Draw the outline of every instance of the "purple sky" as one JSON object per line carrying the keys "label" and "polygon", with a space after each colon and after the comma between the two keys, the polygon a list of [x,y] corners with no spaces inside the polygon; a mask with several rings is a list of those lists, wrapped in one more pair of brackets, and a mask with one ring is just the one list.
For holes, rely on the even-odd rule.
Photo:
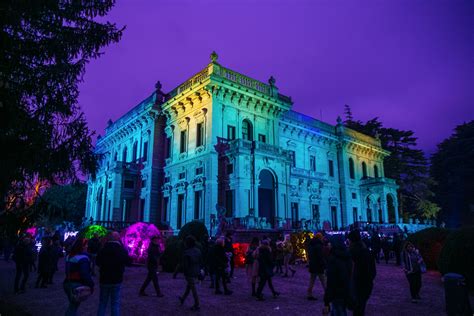
{"label": "purple sky", "polygon": [[219,63],[265,83],[272,74],[281,92],[293,98],[295,110],[317,118],[332,124],[343,112],[345,104],[350,104],[356,119],[366,120],[378,116],[389,127],[414,130],[419,138],[420,147],[430,153],[440,141],[449,136],[456,125],[474,119],[474,1],[439,0],[381,1],[298,1],[196,1],[123,0],[118,2],[107,19],[127,28],[121,42],[106,48],[104,55],[87,66],[79,100],[92,129],[103,135],[108,118],[115,120],[151,93],[157,80],[161,81],[165,91],[169,91],[203,68],[209,61],[209,55],[214,49],[219,55]]}

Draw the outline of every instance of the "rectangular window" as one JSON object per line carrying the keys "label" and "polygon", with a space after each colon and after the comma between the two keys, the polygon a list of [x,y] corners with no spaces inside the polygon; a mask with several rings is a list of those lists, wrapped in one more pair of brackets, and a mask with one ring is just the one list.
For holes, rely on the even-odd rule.
{"label": "rectangular window", "polygon": [[235,130],[235,126],[229,125],[227,125],[227,136],[228,140],[234,140],[235,138],[236,131]]}
{"label": "rectangular window", "polygon": [[227,164],[227,173],[228,175],[233,173],[234,169],[233,168],[233,164]]}
{"label": "rectangular window", "polygon": [[313,219],[317,221],[319,224],[320,218],[319,205],[315,204],[312,204],[312,209]]}
{"label": "rectangular window", "polygon": [[180,229],[182,225],[182,217],[184,209],[184,194],[180,194],[178,195],[177,212],[177,229]]}
{"label": "rectangular window", "polygon": [[293,227],[298,228],[297,225],[299,218],[299,207],[298,203],[292,202],[291,205],[291,213],[293,225]]}
{"label": "rectangular window", "polygon": [[196,147],[199,147],[203,145],[203,140],[204,128],[203,123],[199,123],[197,124],[196,139]]}
{"label": "rectangular window", "polygon": [[259,142],[266,143],[266,135],[260,134],[259,133],[258,138]]}
{"label": "rectangular window", "polygon": [[140,221],[144,221],[145,205],[145,199],[140,199],[140,203],[139,218]]}
{"label": "rectangular window", "polygon": [[129,189],[133,189],[134,187],[134,181],[132,180],[125,180],[124,183],[124,188]]}
{"label": "rectangular window", "polygon": [[329,176],[334,177],[334,165],[333,160],[328,160],[329,168]]}
{"label": "rectangular window", "polygon": [[167,175],[164,179],[164,183],[169,183],[170,181],[170,177],[168,176]]}
{"label": "rectangular window", "polygon": [[233,207],[234,205],[234,190],[227,190],[226,193],[226,217],[232,217],[234,213]]}
{"label": "rectangular window", "polygon": [[108,200],[108,207],[107,220],[109,220],[110,222],[111,218],[111,200]]}
{"label": "rectangular window", "polygon": [[335,206],[331,206],[331,212],[332,226],[334,230],[337,230],[338,226],[337,219],[337,207]]}
{"label": "rectangular window", "polygon": [[296,166],[296,162],[295,151],[291,150],[289,150],[290,158],[291,167],[295,167]]}
{"label": "rectangular window", "polygon": [[112,181],[109,181],[108,183],[108,187],[109,189],[112,188]]}
{"label": "rectangular window", "polygon": [[186,130],[182,130],[180,134],[180,153],[182,153],[186,152],[186,145],[187,135]]}
{"label": "rectangular window", "polygon": [[316,157],[314,155],[310,155],[310,170],[312,171],[316,171]]}
{"label": "rectangular window", "polygon": [[148,142],[146,142],[148,141],[144,142],[143,149],[143,161],[147,161],[148,151]]}
{"label": "rectangular window", "polygon": [[164,197],[163,199],[162,212],[162,217],[163,221],[167,222],[167,215],[169,199],[168,197]]}
{"label": "rectangular window", "polygon": [[123,221],[130,221],[131,219],[131,214],[132,200],[125,199],[123,202],[124,202],[123,207],[124,207],[123,216]]}
{"label": "rectangular window", "polygon": [[146,183],[147,185],[146,180],[142,180],[142,186],[140,187],[145,188],[146,188]]}
{"label": "rectangular window", "polygon": [[203,173],[203,167],[198,167],[200,168],[196,168],[195,174],[198,175],[204,174]]}
{"label": "rectangular window", "polygon": [[358,221],[358,211],[357,207],[353,207],[353,221],[354,223]]}
{"label": "rectangular window", "polygon": [[197,220],[200,218],[201,210],[202,192],[203,191],[197,191],[195,192],[194,209],[194,219]]}
{"label": "rectangular window", "polygon": [[352,199],[356,199],[357,197],[357,195],[354,191],[352,194]]}
{"label": "rectangular window", "polygon": [[171,156],[171,137],[167,137],[166,140],[166,157],[164,158],[170,158]]}
{"label": "rectangular window", "polygon": [[184,172],[180,173],[179,174],[179,179],[181,180],[186,178],[186,173]]}

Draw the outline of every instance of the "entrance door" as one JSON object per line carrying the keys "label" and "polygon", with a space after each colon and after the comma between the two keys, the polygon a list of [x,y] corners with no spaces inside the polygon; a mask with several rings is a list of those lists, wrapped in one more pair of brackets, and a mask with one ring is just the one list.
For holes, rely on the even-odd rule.
{"label": "entrance door", "polygon": [[337,217],[337,207],[335,206],[331,206],[331,214],[332,222],[332,226],[334,230],[337,230],[338,226]]}
{"label": "entrance door", "polygon": [[267,222],[269,222],[273,225],[274,224],[275,210],[275,180],[271,172],[267,170],[262,170],[259,176],[258,201],[258,205],[259,217],[263,217],[267,218]]}

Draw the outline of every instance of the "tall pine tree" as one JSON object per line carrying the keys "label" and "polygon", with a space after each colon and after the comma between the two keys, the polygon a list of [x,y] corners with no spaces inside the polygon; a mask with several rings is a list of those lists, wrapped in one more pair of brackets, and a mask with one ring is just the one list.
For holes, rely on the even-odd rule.
{"label": "tall pine tree", "polygon": [[[384,127],[377,117],[365,122],[353,119],[350,107],[346,104],[345,109],[346,116],[345,125],[350,128],[360,132],[380,139],[382,147],[392,153],[384,159],[384,165],[385,177],[395,179],[400,187],[398,192],[399,208],[399,212],[406,215],[401,216],[434,218],[439,208],[432,202],[433,194],[428,187],[432,181],[428,175],[429,163],[422,150],[416,148],[417,144],[417,139],[414,135],[414,131]],[[350,112],[350,116],[346,115]]]}

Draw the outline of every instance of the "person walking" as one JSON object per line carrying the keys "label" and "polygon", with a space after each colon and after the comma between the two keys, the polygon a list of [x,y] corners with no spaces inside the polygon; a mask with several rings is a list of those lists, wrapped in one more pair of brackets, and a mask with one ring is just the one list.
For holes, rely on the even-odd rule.
{"label": "person walking", "polygon": [[351,293],[350,288],[352,263],[350,255],[346,248],[343,240],[339,236],[335,236],[331,241],[331,248],[327,266],[327,285],[324,297],[324,304],[325,306],[323,312],[325,315],[329,310],[329,306],[331,306],[331,316],[347,316],[346,308],[347,308],[351,299]]}
{"label": "person walking", "polygon": [[376,262],[376,263],[380,263],[380,252],[382,247],[381,243],[382,244],[380,237],[377,231],[373,231],[371,238],[373,252]]}
{"label": "person walking", "polygon": [[234,258],[235,256],[235,252],[233,248],[233,242],[232,235],[229,231],[226,235],[225,242],[225,246],[224,246],[227,256],[229,259],[229,272],[227,276],[227,281],[230,282],[233,277],[234,270],[235,266],[235,262]]}
{"label": "person walking", "polygon": [[223,237],[221,237],[216,241],[216,245],[214,247],[213,260],[215,260],[215,275],[216,273],[215,280],[215,294],[221,294],[223,293],[220,289],[219,281],[221,281],[223,286],[225,295],[231,295],[232,291],[227,288],[225,273],[228,263],[228,258],[225,251],[224,245],[225,241]]}
{"label": "person walking", "polygon": [[200,276],[202,264],[202,255],[200,250],[195,246],[196,242],[195,237],[191,236],[187,236],[185,242],[186,248],[184,252],[182,263],[183,263],[183,272],[185,277],[186,283],[186,287],[185,291],[183,295],[179,297],[180,304],[183,305],[186,299],[190,292],[192,292],[194,303],[190,310],[196,311],[200,311],[200,306],[199,299],[196,288],[196,279]]}
{"label": "person walking", "polygon": [[290,235],[285,235],[285,239],[283,243],[284,263],[285,268],[285,272],[284,277],[288,277],[288,271],[291,271],[293,277],[295,275],[296,271],[295,269],[290,266],[290,261],[292,257],[293,253],[293,247],[290,239]]}
{"label": "person walking", "polygon": [[325,292],[326,286],[326,278],[325,274],[326,264],[325,259],[323,253],[323,241],[322,243],[323,235],[320,233],[318,233],[310,240],[307,251],[308,257],[308,262],[310,277],[310,281],[309,286],[307,292],[307,300],[317,300],[317,298],[313,296],[313,290],[316,279],[318,277]]}
{"label": "person walking", "polygon": [[53,250],[54,252],[52,240],[50,237],[44,237],[42,240],[42,246],[38,256],[38,266],[37,270],[38,274],[35,287],[38,288],[47,288],[47,284],[49,280],[51,274],[54,267],[54,255]]}
{"label": "person walking", "polygon": [[422,265],[424,265],[424,261],[418,251],[410,241],[405,244],[404,250],[402,256],[404,269],[410,288],[410,292],[412,300],[412,303],[417,303],[421,299],[419,294],[421,289],[422,283]]}
{"label": "person walking", "polygon": [[367,302],[372,292],[373,286],[373,281],[376,275],[376,268],[375,259],[369,250],[361,239],[360,232],[359,230],[354,230],[349,233],[348,238],[350,244],[349,249],[353,263],[352,278],[355,302],[353,313],[354,316],[364,316]]}
{"label": "person walking", "polygon": [[150,282],[152,282],[155,289],[156,295],[158,297],[162,297],[164,296],[160,290],[157,274],[158,274],[158,267],[159,261],[161,254],[161,250],[159,242],[160,241],[158,236],[151,237],[151,241],[147,251],[147,269],[148,271],[147,276],[141,288],[139,294],[141,296],[148,296],[145,291]]}
{"label": "person walking", "polygon": [[99,236],[96,232],[88,243],[88,254],[90,258],[92,275],[95,276],[95,272],[96,262],[97,255],[101,247]]}
{"label": "person walking", "polygon": [[90,262],[86,253],[87,249],[87,240],[79,237],[73,244],[68,255],[65,257],[65,279],[63,283],[63,288],[68,298],[69,304],[65,314],[67,316],[72,316],[76,315],[80,304],[76,296],[76,289],[80,287],[89,287],[91,295],[94,290],[94,283],[91,276],[90,269]]}
{"label": "person walking", "polygon": [[120,236],[118,232],[115,231],[110,233],[109,240],[99,252],[97,256],[97,265],[99,266],[100,278],[100,293],[99,306],[97,316],[104,316],[110,298],[111,303],[111,315],[116,316],[120,315],[120,295],[121,285],[123,281],[123,275],[125,270],[125,266],[131,265],[131,259],[126,251],[120,241]]}
{"label": "person walking", "polygon": [[273,271],[273,263],[271,254],[270,245],[268,240],[262,240],[260,246],[257,251],[258,251],[257,259],[258,261],[258,275],[260,279],[256,294],[257,300],[262,301],[264,300],[263,294],[262,294],[264,286],[268,281],[268,285],[272,293],[274,298],[278,297],[281,294],[275,290],[272,283]]}
{"label": "person walking", "polygon": [[255,253],[258,248],[259,244],[259,240],[258,237],[253,237],[245,256],[246,272],[248,279],[251,283],[252,291],[252,296],[256,296],[256,283],[258,275],[258,260],[255,259]]}
{"label": "person walking", "polygon": [[[30,235],[24,235],[20,240],[14,249],[13,258],[15,262],[16,266],[16,272],[14,284],[14,290],[15,294],[20,294],[26,292],[26,284],[28,280],[29,276],[30,267],[33,263],[33,253],[31,245],[32,240]],[[19,283],[21,278],[21,284]]]}

